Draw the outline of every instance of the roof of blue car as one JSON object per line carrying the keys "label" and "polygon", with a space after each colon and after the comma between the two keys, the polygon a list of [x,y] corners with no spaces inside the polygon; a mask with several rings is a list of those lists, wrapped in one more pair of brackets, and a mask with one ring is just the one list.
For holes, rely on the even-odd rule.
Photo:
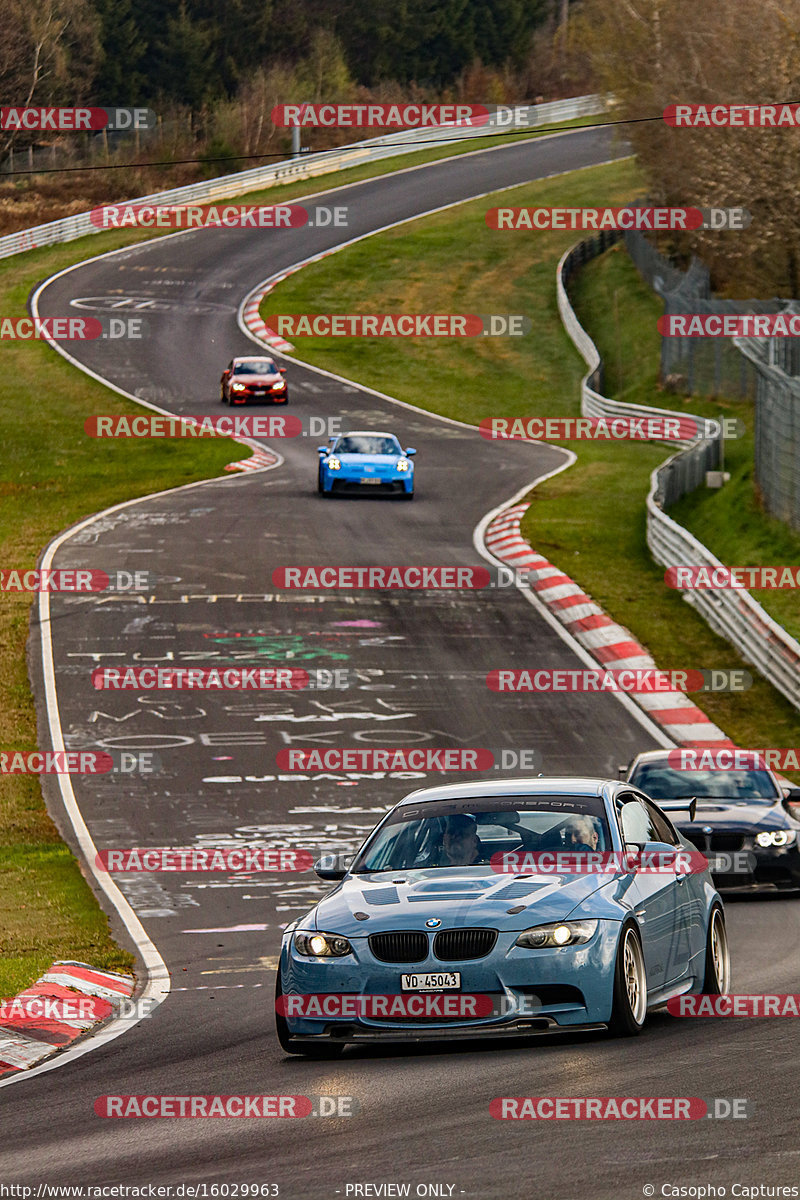
{"label": "roof of blue car", "polygon": [[545,795],[553,793],[583,795],[600,795],[604,787],[610,783],[618,786],[620,781],[601,778],[569,777],[528,777],[497,780],[479,780],[474,782],[454,784],[416,790],[405,797],[400,803],[412,802],[416,804],[421,800],[435,800],[512,795]]}

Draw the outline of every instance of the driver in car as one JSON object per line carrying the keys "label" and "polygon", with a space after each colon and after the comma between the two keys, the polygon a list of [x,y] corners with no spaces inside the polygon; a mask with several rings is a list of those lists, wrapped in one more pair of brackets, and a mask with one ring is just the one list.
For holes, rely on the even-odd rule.
{"label": "driver in car", "polygon": [[574,816],[567,824],[564,829],[565,843],[567,851],[593,851],[597,849],[599,838],[599,833],[593,820],[586,816]]}
{"label": "driver in car", "polygon": [[483,847],[477,834],[477,824],[474,819],[464,814],[457,814],[447,818],[447,823],[442,839],[442,851],[439,866],[462,866],[471,865],[484,861]]}

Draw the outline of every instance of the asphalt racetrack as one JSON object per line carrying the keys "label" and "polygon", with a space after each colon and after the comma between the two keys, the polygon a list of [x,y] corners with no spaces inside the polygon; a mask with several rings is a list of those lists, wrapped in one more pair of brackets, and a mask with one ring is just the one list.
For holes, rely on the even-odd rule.
{"label": "asphalt racetrack", "polygon": [[[151,571],[156,586],[141,598],[52,597],[51,628],[58,712],[68,745],[156,752],[161,769],[153,775],[75,777],[77,803],[98,849],[134,846],[296,845],[318,851],[351,849],[390,802],[441,777],[282,777],[275,756],[285,746],[447,746],[536,749],[538,771],[615,776],[617,764],[658,743],[614,696],[505,696],[487,691],[484,675],[494,667],[578,667],[574,654],[515,587],[453,592],[285,592],[270,582],[274,568],[296,563],[483,565],[472,535],[483,516],[565,461],[561,451],[543,446],[486,442],[474,431],[424,415],[290,362],[291,409],[299,417],[345,415],[350,426],[386,428],[417,449],[418,495],[410,506],[376,498],[325,502],[316,493],[316,441],[297,437],[273,444],[284,460],[268,471],[230,477],[138,502],[86,525],[58,548],[54,566],[106,566]],[[595,1033],[507,1043],[465,1043],[437,1048],[349,1048],[335,1064],[285,1057],[274,1038],[272,990],[281,929],[326,890],[312,874],[118,874],[117,882],[171,973],[171,991],[155,1012],[106,1045],[1,1088],[0,1177],[31,1184],[273,1184],[289,1199],[381,1195],[354,1185],[410,1184],[410,1195],[619,1199],[673,1194],[661,1186],[735,1185],[789,1185],[798,1179],[795,1092],[797,1033],[792,1021],[686,1020],[657,1014],[641,1039],[614,1041]],[[69,351],[110,383],[173,412],[217,412],[219,370],[233,354],[256,351],[236,325],[238,303],[258,281],[342,240],[465,198],[620,155],[608,130],[580,130],[358,183],[314,202],[349,205],[349,229],[199,231],[150,242],[76,268],[49,283],[39,298],[41,316],[100,310],[110,297],[157,302],[146,342],[72,342]],[[351,1117],[286,1120],[113,1120],[94,1115],[98,1096],[116,1094],[325,1094],[355,1097],[360,1110]],[[350,686],[283,693],[94,691],[88,678],[95,665],[255,665],[347,670]],[[727,902],[735,992],[793,992],[796,986],[800,901],[768,897]],[[494,1096],[692,1096],[746,1100],[747,1119],[684,1121],[498,1121],[488,1111]],[[49,801],[70,844],[76,842],[53,791]],[[42,677],[36,691],[44,721]]]}

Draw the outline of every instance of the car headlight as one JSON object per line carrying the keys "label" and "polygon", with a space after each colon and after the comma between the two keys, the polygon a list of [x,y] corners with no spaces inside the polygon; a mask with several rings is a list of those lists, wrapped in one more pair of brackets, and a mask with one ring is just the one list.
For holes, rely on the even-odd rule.
{"label": "car headlight", "polygon": [[568,946],[586,942],[595,934],[598,924],[598,920],[575,920],[548,924],[535,927],[525,931],[518,936],[515,944],[524,948],[535,949]]}
{"label": "car headlight", "polygon": [[298,953],[305,956],[324,957],[340,957],[353,953],[350,942],[344,937],[338,935],[326,933],[294,933],[294,946]]}
{"label": "car headlight", "polygon": [[407,459],[399,459],[396,464],[396,469],[401,472],[405,472],[409,471],[411,467],[411,462]]}
{"label": "car headlight", "polygon": [[279,380],[272,385],[274,390],[283,390],[286,386],[286,382],[283,380]]}
{"label": "car headlight", "polygon": [[334,457],[329,457],[326,463],[327,467],[331,470],[337,470],[341,469],[341,464],[340,460]]}
{"label": "car headlight", "polygon": [[246,384],[239,382],[234,382],[231,386],[231,390],[236,391],[241,391],[246,390]]}
{"label": "car headlight", "polygon": [[782,847],[794,844],[796,840],[796,832],[793,830],[775,830],[773,831],[764,831],[758,834],[755,840],[757,845],[761,847]]}

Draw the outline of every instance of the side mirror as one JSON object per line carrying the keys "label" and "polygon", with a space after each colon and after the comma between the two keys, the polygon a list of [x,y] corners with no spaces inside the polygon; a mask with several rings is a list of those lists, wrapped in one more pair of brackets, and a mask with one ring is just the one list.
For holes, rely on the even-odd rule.
{"label": "side mirror", "polygon": [[317,452],[320,454],[327,454],[328,452],[328,447],[324,446],[319,446],[321,447],[317,447]]}
{"label": "side mirror", "polygon": [[[632,859],[638,862],[644,849],[644,843],[640,843],[624,842],[624,858],[627,860]],[[632,871],[636,868],[628,863],[628,869]]]}
{"label": "side mirror", "polygon": [[417,452],[415,448],[406,448],[403,453],[408,457],[413,457]]}
{"label": "side mirror", "polygon": [[285,375],[287,373],[287,369],[285,368],[279,368],[279,372],[281,375]]}
{"label": "side mirror", "polygon": [[627,764],[618,764],[618,778],[624,780],[627,776],[629,768]]}
{"label": "side mirror", "polygon": [[355,856],[351,854],[328,854],[322,856],[314,865],[314,870],[318,877],[324,881],[337,882],[344,878]]}
{"label": "side mirror", "polygon": [[784,798],[783,802],[784,806],[793,816],[798,817],[800,814],[800,787],[794,786],[784,786],[782,789]]}

